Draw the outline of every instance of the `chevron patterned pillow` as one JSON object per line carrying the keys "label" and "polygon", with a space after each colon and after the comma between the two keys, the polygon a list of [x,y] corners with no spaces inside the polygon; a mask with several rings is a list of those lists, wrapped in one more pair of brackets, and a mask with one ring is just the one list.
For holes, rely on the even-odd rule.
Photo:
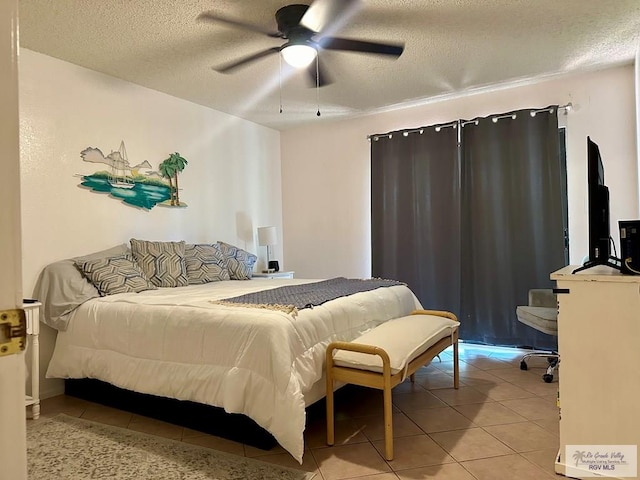
{"label": "chevron patterned pillow", "polygon": [[230,280],[230,275],[225,258],[216,246],[209,244],[187,244],[185,247],[185,261],[187,276],[190,284],[201,284],[218,281],[226,280]]}
{"label": "chevron patterned pillow", "polygon": [[151,283],[130,254],[124,254],[119,256],[89,260],[79,260],[75,261],[76,265],[87,278],[96,288],[101,296],[131,292],[137,293],[145,290],[158,289],[155,285]]}
{"label": "chevron patterned pillow", "polygon": [[231,280],[246,280],[252,278],[253,268],[257,260],[257,256],[251,253],[224,242],[218,241],[216,245],[226,260],[230,274]]}
{"label": "chevron patterned pillow", "polygon": [[133,238],[130,240],[132,253],[135,260],[145,274],[153,284],[159,287],[176,287],[189,285],[184,258],[185,242],[165,242],[138,240]]}

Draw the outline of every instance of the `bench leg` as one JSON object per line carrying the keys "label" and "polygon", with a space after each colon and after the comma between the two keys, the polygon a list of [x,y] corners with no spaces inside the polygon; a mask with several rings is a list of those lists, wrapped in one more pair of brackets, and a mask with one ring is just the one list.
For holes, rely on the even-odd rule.
{"label": "bench leg", "polygon": [[394,453],[393,450],[393,436],[392,413],[392,391],[390,385],[386,385],[383,391],[384,399],[384,419],[385,429],[384,433],[385,437],[385,458],[389,461],[393,460]]}
{"label": "bench leg", "polygon": [[333,380],[331,374],[330,375],[331,368],[327,368],[326,375],[326,410],[327,432],[327,445],[334,445],[334,403]]}
{"label": "bench leg", "polygon": [[409,378],[410,378],[411,383],[415,383],[415,373],[413,374],[411,374]]}
{"label": "bench leg", "polygon": [[458,347],[457,334],[456,337],[455,342],[453,345],[453,350],[454,356],[453,354],[454,370],[454,388],[457,389],[459,388],[459,364]]}

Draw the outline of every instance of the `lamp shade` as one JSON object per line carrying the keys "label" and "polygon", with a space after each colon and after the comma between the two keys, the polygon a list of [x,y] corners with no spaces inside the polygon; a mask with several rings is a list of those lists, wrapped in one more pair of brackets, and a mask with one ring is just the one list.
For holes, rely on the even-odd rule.
{"label": "lamp shade", "polygon": [[273,245],[277,244],[277,231],[275,226],[268,226],[264,227],[258,227],[258,242],[259,246],[266,246]]}
{"label": "lamp shade", "polygon": [[309,45],[303,44],[292,44],[284,47],[281,51],[282,56],[288,64],[295,68],[303,68],[309,65],[316,57],[317,53],[316,49]]}

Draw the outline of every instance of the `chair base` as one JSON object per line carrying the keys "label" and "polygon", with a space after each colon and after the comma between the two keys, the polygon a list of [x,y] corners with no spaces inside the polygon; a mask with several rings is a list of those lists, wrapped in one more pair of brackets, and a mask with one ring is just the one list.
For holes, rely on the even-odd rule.
{"label": "chair base", "polygon": [[547,368],[546,373],[542,376],[544,381],[547,383],[551,383],[553,380],[555,371],[558,367],[560,362],[560,354],[553,352],[532,352],[523,356],[520,363],[520,370],[528,370],[528,365],[526,362],[526,360],[532,357],[546,358],[549,364]]}

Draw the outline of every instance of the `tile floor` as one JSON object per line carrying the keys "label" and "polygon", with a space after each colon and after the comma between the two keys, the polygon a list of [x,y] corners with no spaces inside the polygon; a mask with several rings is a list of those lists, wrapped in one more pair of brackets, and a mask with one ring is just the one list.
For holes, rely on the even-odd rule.
{"label": "tile floor", "polygon": [[42,401],[42,416],[50,416],[61,413],[170,438],[260,460],[315,472],[317,480],[412,480],[436,478],[442,480],[548,479],[554,476],[554,457],[559,447],[558,412],[556,404],[558,370],[551,384],[543,383],[544,359],[533,359],[527,372],[519,369],[522,352],[514,349],[491,349],[486,347],[460,344],[460,390],[453,390],[452,359],[450,350],[418,372],[414,385],[407,381],[393,389],[395,460],[388,462],[383,457],[384,448],[381,392],[350,386],[341,390],[336,398],[336,445],[326,447],[324,418],[310,421],[305,433],[306,451],[302,467],[281,447],[265,451],[246,445],[66,396],[50,398]]}

